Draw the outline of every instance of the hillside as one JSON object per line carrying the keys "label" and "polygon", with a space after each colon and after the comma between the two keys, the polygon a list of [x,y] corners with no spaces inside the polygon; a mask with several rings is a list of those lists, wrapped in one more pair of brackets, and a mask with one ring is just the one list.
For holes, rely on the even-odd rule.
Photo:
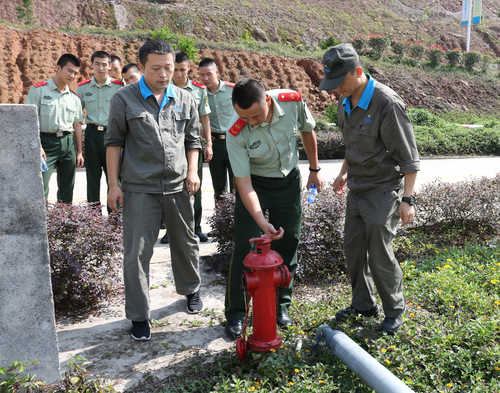
{"label": "hillside", "polygon": [[[426,1],[422,0],[359,0],[354,3],[341,0],[315,0],[296,1],[274,0],[248,0],[237,2],[226,0],[191,1],[187,0],[168,1],[34,0],[34,16],[37,25],[52,29],[64,26],[78,26],[88,33],[97,27],[113,29],[153,28],[164,23],[177,33],[196,36],[201,57],[209,56],[216,60],[223,79],[234,81],[244,76],[254,77],[262,81],[268,89],[282,87],[301,91],[313,110],[318,114],[328,105],[335,102],[335,98],[317,89],[322,77],[322,68],[318,58],[311,59],[312,52],[303,51],[304,58],[290,58],[258,53],[219,49],[237,43],[246,28],[256,40],[289,44],[291,48],[300,45],[314,45],[330,35],[343,42],[349,42],[353,36],[361,34],[384,33],[393,38],[404,38],[440,44],[446,48],[465,47],[466,28],[459,26],[459,20],[445,13],[461,13],[461,0]],[[93,51],[101,49],[120,56],[124,62],[137,62],[137,50],[142,40],[137,38],[128,41],[92,34],[71,34],[45,29],[30,29],[0,26],[0,44],[3,60],[0,64],[0,103],[23,103],[31,84],[51,78],[57,57],[66,52],[72,52],[83,61],[80,80],[91,76],[90,56]],[[497,113],[500,84],[499,78],[474,76],[464,72],[459,74],[408,67],[397,67],[388,63],[368,60],[366,65],[378,80],[394,88],[405,100],[409,106],[423,107],[436,112],[461,111],[471,110],[481,114]],[[489,16],[481,25],[473,28],[471,49],[487,51],[494,56],[500,55],[500,20],[497,16],[500,5],[500,0],[483,0],[483,13]],[[23,0],[12,0],[0,6],[0,19],[13,24],[16,20],[16,8]],[[425,21],[413,10],[427,9],[430,16]],[[191,78],[197,79],[196,66]]]}

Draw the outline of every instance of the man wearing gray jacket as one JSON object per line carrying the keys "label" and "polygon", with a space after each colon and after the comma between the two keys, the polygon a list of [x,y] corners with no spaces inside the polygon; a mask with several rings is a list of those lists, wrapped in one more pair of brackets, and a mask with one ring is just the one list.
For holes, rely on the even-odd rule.
{"label": "man wearing gray jacket", "polygon": [[[160,40],[153,40],[145,43],[139,49],[139,65],[143,75],[139,82],[126,86],[118,91],[112,98],[107,130],[104,143],[107,148],[107,161],[109,181],[108,205],[117,213],[117,200],[123,209],[125,307],[126,317],[132,321],[131,336],[137,340],[149,340],[151,336],[149,324],[149,264],[160,227],[160,217],[165,222],[171,240],[170,245],[173,272],[177,293],[187,297],[187,311],[192,314],[201,311],[203,306],[200,296],[199,252],[198,239],[194,232],[194,217],[192,195],[201,187],[197,172],[198,156],[201,146],[199,138],[199,120],[196,102],[189,93],[170,84],[174,69],[174,51],[170,44]],[[118,183],[119,168],[121,177],[121,189]]]}
{"label": "man wearing gray jacket", "polygon": [[415,198],[413,194],[417,171],[421,168],[412,125],[407,115],[404,102],[392,89],[376,81],[369,75],[364,73],[360,59],[351,44],[340,44],[324,53],[323,61],[325,76],[320,85],[320,90],[337,90],[341,95],[338,106],[338,124],[346,145],[345,159],[340,173],[333,183],[334,190],[338,193],[344,192],[345,183],[349,187],[345,227],[344,250],[352,287],[352,301],[350,306],[336,313],[336,320],[344,321],[353,316],[374,317],[380,315],[374,294],[375,285],[381,298],[385,317],[380,329],[392,334],[402,326],[405,303],[403,292],[403,276],[400,266],[393,253],[392,246],[399,220],[405,225],[413,222]]}

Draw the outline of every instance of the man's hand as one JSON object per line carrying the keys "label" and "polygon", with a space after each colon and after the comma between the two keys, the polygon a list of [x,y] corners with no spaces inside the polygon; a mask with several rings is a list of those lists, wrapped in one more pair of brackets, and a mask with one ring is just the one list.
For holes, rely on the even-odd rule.
{"label": "man's hand", "polygon": [[119,186],[115,185],[116,186],[110,186],[109,189],[107,199],[108,206],[112,209],[113,212],[118,213],[119,213],[119,211],[117,207],[117,200],[121,209],[123,206],[123,195],[121,190]]}
{"label": "man's hand", "polygon": [[84,163],[84,159],[82,153],[77,153],[76,158],[76,164],[77,168],[79,168],[83,167]]}
{"label": "man's hand", "polygon": [[267,222],[261,229],[262,229],[265,235],[270,234],[275,234],[270,238],[273,240],[278,240],[282,238],[284,234],[284,230],[281,226],[278,231],[275,229],[273,225]]}
{"label": "man's hand", "polygon": [[185,182],[187,191],[188,191],[190,196],[194,195],[198,190],[200,187],[200,180],[197,173],[197,169],[189,169],[187,175]]}
{"label": "man's hand", "polygon": [[323,181],[322,177],[319,172],[312,172],[310,171],[307,184],[307,188],[308,190],[311,184],[315,184],[317,188],[318,192],[321,192],[324,181]]}
{"label": "man's hand", "polygon": [[211,144],[210,146],[207,145],[204,150],[204,158],[205,162],[209,162],[213,157],[213,152]]}
{"label": "man's hand", "polygon": [[402,222],[402,226],[412,223],[414,218],[415,212],[415,211],[414,207],[405,202],[401,202],[399,208],[399,214]]}
{"label": "man's hand", "polygon": [[332,187],[335,193],[339,195],[341,195],[345,193],[346,192],[345,187],[345,186],[347,179],[347,174],[343,174],[345,175],[339,175],[334,181],[332,185]]}
{"label": "man's hand", "polygon": [[46,154],[43,148],[41,146],[41,155],[46,161]]}

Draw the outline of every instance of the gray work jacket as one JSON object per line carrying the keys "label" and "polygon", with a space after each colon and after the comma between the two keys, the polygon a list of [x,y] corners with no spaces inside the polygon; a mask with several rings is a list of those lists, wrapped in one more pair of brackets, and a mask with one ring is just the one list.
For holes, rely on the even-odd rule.
{"label": "gray work jacket", "polygon": [[120,88],[111,100],[108,124],[104,142],[104,146],[123,146],[122,160],[120,168],[122,191],[161,194],[168,194],[182,191],[187,173],[188,166],[186,152],[201,148],[199,136],[199,119],[197,106],[195,100],[188,92],[173,86],[177,99],[171,97],[161,109],[155,97],[151,95],[145,99],[141,93],[139,82]]}
{"label": "gray work jacket", "polygon": [[345,158],[348,166],[347,185],[350,191],[360,195],[393,190],[403,187],[404,183],[404,173],[415,173],[420,170],[420,163],[412,125],[407,115],[404,102],[393,90],[377,81],[371,100],[366,110],[360,107],[355,107],[349,116],[342,105],[343,97],[339,98],[338,113],[338,125],[342,133],[346,146]]}

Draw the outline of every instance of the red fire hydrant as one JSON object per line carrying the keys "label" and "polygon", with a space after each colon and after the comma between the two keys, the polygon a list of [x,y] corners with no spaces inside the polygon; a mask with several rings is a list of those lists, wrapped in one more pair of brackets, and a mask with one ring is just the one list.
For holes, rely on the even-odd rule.
{"label": "red fire hydrant", "polygon": [[243,284],[250,297],[253,298],[253,332],[246,341],[245,337],[248,315],[248,306],[242,335],[237,341],[237,355],[242,361],[248,349],[259,352],[267,352],[281,347],[282,339],[280,335],[276,333],[276,312],[279,287],[287,287],[291,280],[291,275],[287,267],[283,265],[283,260],[277,252],[270,250],[271,233],[258,238],[250,239],[250,243],[257,242],[256,250],[248,254],[244,261],[244,265],[253,270],[242,272],[242,278]]}

